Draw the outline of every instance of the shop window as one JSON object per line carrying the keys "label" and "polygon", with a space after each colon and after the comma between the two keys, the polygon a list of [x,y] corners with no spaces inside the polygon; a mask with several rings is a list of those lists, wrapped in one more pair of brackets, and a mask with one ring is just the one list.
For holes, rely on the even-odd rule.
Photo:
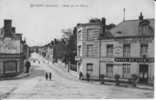
{"label": "shop window", "polygon": [[17,61],[5,61],[4,64],[4,72],[5,74],[10,73],[16,73],[17,71]]}
{"label": "shop window", "polygon": [[113,64],[107,64],[106,67],[106,73],[107,77],[108,77],[112,78],[113,76]]}
{"label": "shop window", "polygon": [[130,72],[130,64],[123,64],[123,71],[122,69],[123,73],[122,77],[125,78],[129,78]]}
{"label": "shop window", "polygon": [[112,44],[108,44],[107,47],[107,57],[112,57],[113,55],[113,45]]}
{"label": "shop window", "polygon": [[87,63],[86,69],[87,73],[91,73],[93,70],[93,64],[91,63]]}
{"label": "shop window", "polygon": [[130,57],[130,44],[124,44],[123,47],[123,57]]}
{"label": "shop window", "polygon": [[140,49],[140,55],[141,57],[146,56],[147,56],[148,50],[148,44],[141,44]]}

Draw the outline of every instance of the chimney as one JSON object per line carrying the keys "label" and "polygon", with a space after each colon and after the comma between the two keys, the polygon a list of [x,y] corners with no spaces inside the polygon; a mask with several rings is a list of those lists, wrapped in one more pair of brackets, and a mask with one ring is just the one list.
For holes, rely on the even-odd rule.
{"label": "chimney", "polygon": [[12,33],[16,33],[16,28],[14,27],[12,27]]}
{"label": "chimney", "polygon": [[58,44],[57,43],[57,39],[54,39],[54,45]]}
{"label": "chimney", "polygon": [[5,20],[4,21],[4,27],[11,27],[12,23],[12,20],[8,19],[7,19]]}
{"label": "chimney", "polygon": [[140,12],[139,21],[143,21],[143,17],[142,12]]}
{"label": "chimney", "polygon": [[106,21],[106,20],[103,16],[101,23],[102,21],[102,27],[103,33],[105,33]]}
{"label": "chimney", "polygon": [[8,20],[4,20],[4,37],[11,37],[12,35],[12,20],[6,19]]}

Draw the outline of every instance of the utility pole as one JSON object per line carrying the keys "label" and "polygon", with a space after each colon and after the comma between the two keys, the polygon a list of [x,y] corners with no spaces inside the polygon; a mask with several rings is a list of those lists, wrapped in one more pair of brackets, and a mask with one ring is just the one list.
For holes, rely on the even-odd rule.
{"label": "utility pole", "polygon": [[125,7],[123,10],[123,22],[125,22]]}
{"label": "utility pole", "polygon": [[101,71],[100,73],[101,69],[101,36],[99,39],[99,81],[100,79]]}

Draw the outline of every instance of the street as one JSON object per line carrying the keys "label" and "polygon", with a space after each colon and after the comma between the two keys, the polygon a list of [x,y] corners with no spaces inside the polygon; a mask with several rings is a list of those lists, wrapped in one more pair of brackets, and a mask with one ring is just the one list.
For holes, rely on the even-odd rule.
{"label": "street", "polygon": [[[38,62],[31,62],[32,66],[31,70],[30,75],[24,78],[15,80],[6,80],[0,81],[0,98],[7,98],[11,99],[24,98],[70,98],[152,98],[154,94],[154,90],[131,88],[119,87],[112,85],[100,85],[99,82],[93,82],[81,81],[76,78],[69,73],[65,71],[64,71],[55,65],[50,63],[40,56],[36,54],[33,54],[31,58],[37,59],[40,61]],[[45,80],[45,72],[51,72],[52,74],[52,80]]]}

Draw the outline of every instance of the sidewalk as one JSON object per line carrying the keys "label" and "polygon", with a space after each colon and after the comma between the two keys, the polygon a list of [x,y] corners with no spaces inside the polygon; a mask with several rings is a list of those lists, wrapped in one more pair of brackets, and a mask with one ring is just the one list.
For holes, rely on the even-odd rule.
{"label": "sidewalk", "polygon": [[70,69],[68,73],[68,69],[67,66],[63,63],[60,62],[58,63],[53,64],[62,70],[62,71],[66,72],[71,75],[77,79],[79,78],[79,76],[77,72],[71,70]]}
{"label": "sidewalk", "polygon": [[0,81],[7,80],[12,80],[21,79],[26,77],[30,75],[27,73],[23,73],[25,72],[22,73],[18,75],[13,77],[9,77],[1,78]]}

